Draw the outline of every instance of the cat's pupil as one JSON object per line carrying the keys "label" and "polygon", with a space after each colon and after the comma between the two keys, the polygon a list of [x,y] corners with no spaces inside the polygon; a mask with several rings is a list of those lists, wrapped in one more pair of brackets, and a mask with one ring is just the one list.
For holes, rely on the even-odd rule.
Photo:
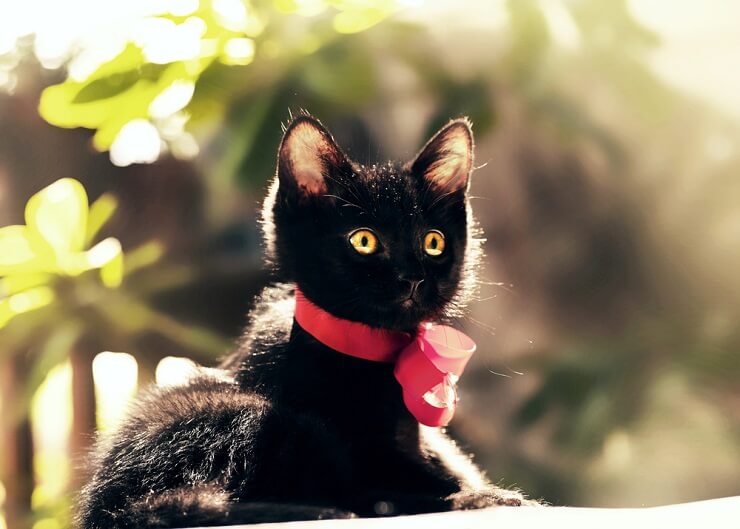
{"label": "cat's pupil", "polygon": [[364,246],[368,246],[368,241],[369,243],[367,236],[363,236],[361,239],[361,246],[366,247]]}
{"label": "cat's pupil", "polygon": [[433,238],[431,242],[431,248],[433,249],[437,249],[437,245],[438,245],[436,238]]}

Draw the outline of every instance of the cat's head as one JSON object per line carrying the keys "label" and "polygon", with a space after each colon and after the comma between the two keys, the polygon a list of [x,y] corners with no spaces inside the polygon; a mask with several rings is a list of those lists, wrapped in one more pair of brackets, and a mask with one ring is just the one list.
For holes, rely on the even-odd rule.
{"label": "cat's head", "polygon": [[469,122],[464,119],[453,120],[434,135],[414,159],[404,165],[393,163],[364,167],[352,161],[343,153],[327,130],[314,118],[301,114],[287,126],[278,153],[277,176],[264,207],[264,220],[268,254],[285,279],[295,281],[309,299],[335,316],[381,328],[410,331],[423,321],[435,321],[457,314],[474,284],[479,248],[467,198],[469,178],[473,168],[473,137]]}

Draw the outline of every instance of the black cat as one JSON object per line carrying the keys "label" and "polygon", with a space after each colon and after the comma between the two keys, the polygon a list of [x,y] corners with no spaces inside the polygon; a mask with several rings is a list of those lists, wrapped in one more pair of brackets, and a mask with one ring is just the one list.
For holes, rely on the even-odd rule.
{"label": "black cat", "polygon": [[200,376],[184,386],[150,391],[113,435],[100,440],[91,464],[91,478],[81,492],[76,518],[79,528],[174,527],[415,513],[529,503],[518,492],[495,488],[440,429],[422,427],[407,410],[391,364],[360,359],[329,349],[293,321],[295,284],[316,305],[335,316],[375,328],[414,333],[423,321],[436,321],[457,315],[474,283],[479,247],[466,195],[473,164],[473,136],[468,120],[454,120],[437,133],[410,164],[363,167],[347,159],[322,124],[305,114],[289,123],[279,149],[277,173],[262,213],[268,254],[284,283],[267,288],[258,301],[240,346],[221,366],[228,377]]}

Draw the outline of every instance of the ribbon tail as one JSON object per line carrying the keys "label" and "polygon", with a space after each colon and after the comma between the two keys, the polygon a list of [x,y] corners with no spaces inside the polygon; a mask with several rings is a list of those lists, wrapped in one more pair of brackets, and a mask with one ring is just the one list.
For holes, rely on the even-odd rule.
{"label": "ribbon tail", "polygon": [[458,399],[455,387],[455,383],[475,349],[475,344],[466,336],[451,328],[443,326],[430,326],[400,353],[396,364],[395,375],[403,390],[404,403],[408,409],[420,423],[429,426],[446,426],[454,415]]}
{"label": "ribbon tail", "polygon": [[415,395],[407,391],[403,391],[403,402],[414,417],[422,424],[426,426],[447,426],[450,422],[455,414],[456,405],[453,404],[448,406],[438,407],[431,404],[422,396]]}

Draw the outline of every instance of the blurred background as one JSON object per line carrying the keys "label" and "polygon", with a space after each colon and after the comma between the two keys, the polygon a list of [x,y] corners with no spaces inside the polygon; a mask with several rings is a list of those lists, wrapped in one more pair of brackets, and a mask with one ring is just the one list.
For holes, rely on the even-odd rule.
{"label": "blurred background", "polygon": [[740,32],[740,4],[721,1],[601,0],[249,0],[29,0],[0,5],[0,227],[0,528],[62,529],[68,527],[71,498],[82,477],[78,466],[96,431],[114,427],[130,399],[145,385],[174,383],[195,362],[212,366],[233,345],[254,297],[269,277],[262,264],[257,212],[274,167],[276,148],[289,111],[305,108],[324,121],[352,157],[363,163],[410,158],[430,133],[453,116],[466,115],[473,120],[477,143],[472,205],[487,235],[484,284],[462,325],[480,346],[461,384],[462,401],[452,431],[495,481],[560,505],[640,507],[740,494]]}

